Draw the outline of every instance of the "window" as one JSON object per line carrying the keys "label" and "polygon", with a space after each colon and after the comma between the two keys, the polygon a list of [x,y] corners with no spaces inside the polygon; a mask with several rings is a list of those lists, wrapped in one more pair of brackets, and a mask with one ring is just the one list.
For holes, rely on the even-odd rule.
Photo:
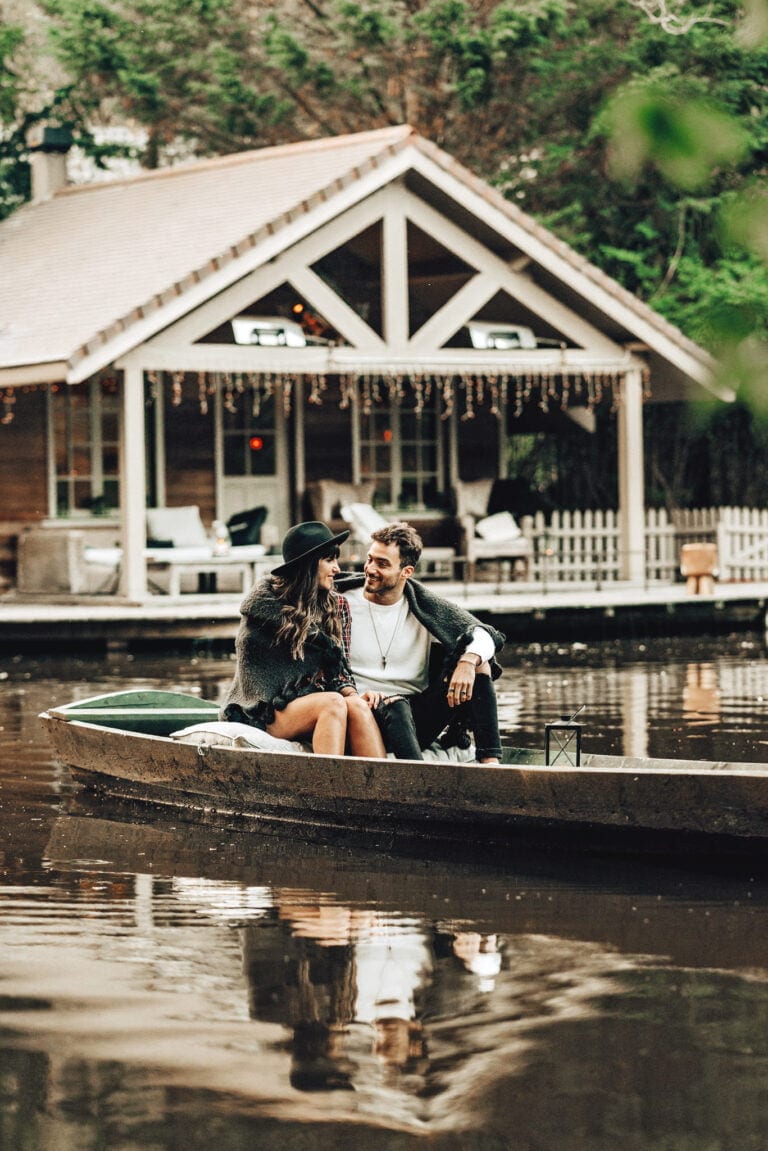
{"label": "window", "polygon": [[276,469],[275,399],[273,395],[262,399],[258,413],[254,415],[252,407],[243,395],[231,410],[224,406],[223,413],[223,452],[224,472],[225,476],[273,476]]}
{"label": "window", "polygon": [[378,504],[404,510],[420,510],[439,506],[444,470],[436,390],[425,400],[421,411],[416,411],[417,399],[410,389],[406,389],[403,395],[372,406],[369,413],[360,412],[360,478],[375,480],[375,499]]}
{"label": "window", "polygon": [[116,379],[93,379],[79,385],[62,385],[50,391],[51,470],[55,515],[59,517],[79,517],[106,514],[119,507],[119,404]]}

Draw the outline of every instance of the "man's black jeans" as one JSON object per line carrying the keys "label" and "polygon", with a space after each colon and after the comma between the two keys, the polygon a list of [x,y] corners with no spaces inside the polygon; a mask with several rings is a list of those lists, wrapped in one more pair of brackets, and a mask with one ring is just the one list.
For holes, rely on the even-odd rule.
{"label": "man's black jeans", "polygon": [[428,747],[440,734],[446,726],[461,719],[474,736],[477,759],[501,758],[496,695],[490,675],[478,673],[475,679],[472,699],[458,708],[448,707],[445,683],[430,685],[424,692],[407,697],[399,696],[387,697],[374,711],[387,750],[399,759],[423,759],[422,749]]}

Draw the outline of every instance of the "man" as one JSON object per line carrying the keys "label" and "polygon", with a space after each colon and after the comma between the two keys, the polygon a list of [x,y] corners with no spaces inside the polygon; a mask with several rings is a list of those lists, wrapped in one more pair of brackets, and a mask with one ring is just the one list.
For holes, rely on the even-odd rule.
{"label": "man", "polygon": [[[453,738],[460,738],[460,730],[472,729],[478,759],[482,763],[499,763],[501,755],[496,699],[492,681],[502,673],[495,657],[505,641],[503,635],[412,579],[423,545],[418,533],[407,523],[392,523],[374,532],[362,575],[344,575],[337,579],[337,587],[347,598],[351,611],[350,664],[360,693],[373,709],[387,748],[398,758],[423,760],[422,749],[429,746],[447,725]],[[441,644],[443,661],[435,668],[434,644]]]}

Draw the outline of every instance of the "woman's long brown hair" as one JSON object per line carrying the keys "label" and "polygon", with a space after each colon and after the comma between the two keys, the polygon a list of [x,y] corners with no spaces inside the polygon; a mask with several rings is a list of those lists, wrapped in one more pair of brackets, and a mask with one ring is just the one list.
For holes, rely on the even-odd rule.
{"label": "woman's long brown hair", "polygon": [[318,585],[318,558],[311,558],[305,563],[297,564],[295,571],[281,577],[273,577],[272,583],[273,591],[283,604],[282,621],[276,633],[276,641],[288,644],[294,659],[302,659],[307,638],[313,629],[324,632],[341,645],[342,639],[342,627],[339,594],[333,589],[327,590]]}

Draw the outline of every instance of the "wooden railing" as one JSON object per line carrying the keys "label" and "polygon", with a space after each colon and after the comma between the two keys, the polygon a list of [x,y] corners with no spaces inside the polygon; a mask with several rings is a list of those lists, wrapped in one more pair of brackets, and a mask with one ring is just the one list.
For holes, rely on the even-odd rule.
{"label": "wooden railing", "polygon": [[[687,542],[714,542],[718,549],[718,575],[721,580],[768,580],[768,509],[722,507],[679,510],[671,514],[663,509],[646,510],[646,553],[645,576],[647,582],[673,582],[680,577],[680,548]],[[534,543],[533,579],[541,583],[592,582],[599,586],[621,579],[621,554],[619,513],[611,509],[603,510],[544,513],[522,519],[523,531]]]}

